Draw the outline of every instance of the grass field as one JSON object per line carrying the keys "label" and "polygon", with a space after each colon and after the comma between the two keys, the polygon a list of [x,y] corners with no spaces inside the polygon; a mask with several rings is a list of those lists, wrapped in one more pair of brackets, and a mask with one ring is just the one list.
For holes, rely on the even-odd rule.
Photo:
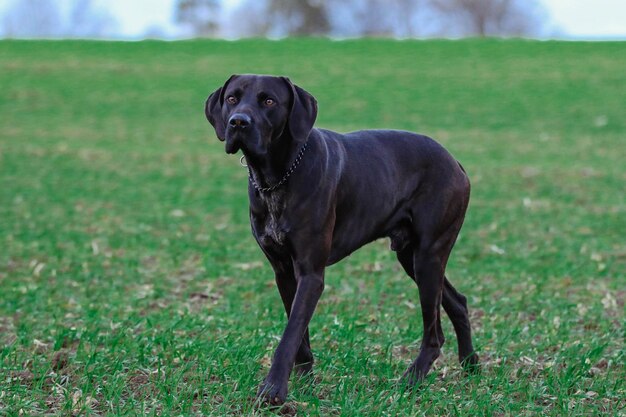
{"label": "grass field", "polygon": [[277,411],[255,406],[254,396],[286,321],[271,271],[249,232],[245,171],[234,156],[226,155],[203,114],[204,99],[232,73],[284,74],[317,97],[320,110],[317,125],[341,131],[382,127],[406,129],[436,137],[461,161],[472,179],[473,195],[465,225],[448,266],[448,278],[468,297],[476,344],[484,367],[481,376],[464,376],[457,362],[455,333],[446,317],[444,352],[420,390],[411,395],[395,388],[397,379],[417,354],[422,331],[417,288],[401,270],[386,242],[375,242],[326,272],[326,289],[311,325],[315,372],[310,379],[291,378],[288,402],[278,414],[331,416],[460,415],[563,416],[626,415],[626,335],[624,298],[626,293],[626,44],[489,40],[405,42],[384,40],[338,41],[305,39],[277,41],[213,41],[116,43],[0,41],[0,415],[274,415]]}

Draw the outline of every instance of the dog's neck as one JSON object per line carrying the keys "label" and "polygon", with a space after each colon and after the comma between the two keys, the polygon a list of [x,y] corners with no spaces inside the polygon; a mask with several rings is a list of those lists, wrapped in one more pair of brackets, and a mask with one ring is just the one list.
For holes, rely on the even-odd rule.
{"label": "dog's neck", "polygon": [[281,138],[282,139],[269,147],[267,154],[261,156],[252,154],[242,149],[253,181],[260,187],[271,187],[279,183],[285,176],[293,164],[303,144],[297,141],[289,139]]}

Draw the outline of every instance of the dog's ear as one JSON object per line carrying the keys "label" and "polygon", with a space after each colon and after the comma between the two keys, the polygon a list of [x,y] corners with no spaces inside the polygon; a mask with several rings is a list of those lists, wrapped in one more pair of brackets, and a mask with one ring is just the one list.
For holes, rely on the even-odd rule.
{"label": "dog's ear", "polygon": [[312,95],[303,89],[295,85],[287,77],[281,77],[286,83],[291,90],[292,96],[292,101],[288,123],[289,130],[293,139],[303,141],[307,138],[315,122],[317,115],[317,101]]}
{"label": "dog's ear", "polygon": [[205,116],[214,128],[217,136],[220,141],[225,141],[225,122],[222,116],[222,106],[224,102],[224,94],[228,85],[237,75],[232,75],[225,83],[224,85],[211,94],[210,94],[205,103]]}

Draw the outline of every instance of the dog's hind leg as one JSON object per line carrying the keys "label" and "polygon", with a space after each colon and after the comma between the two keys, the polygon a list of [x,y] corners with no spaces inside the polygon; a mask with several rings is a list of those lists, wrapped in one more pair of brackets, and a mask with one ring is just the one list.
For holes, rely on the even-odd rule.
{"label": "dog's hind leg", "polygon": [[[466,297],[455,289],[444,274],[444,285],[442,295],[442,305],[453,325],[457,337],[459,357],[459,361],[467,371],[475,371],[479,369],[478,364],[478,358],[473,347],[471,333],[471,328],[468,314]],[[413,264],[413,255],[414,249],[409,246],[397,252],[397,257],[400,263],[409,277],[416,281]],[[440,341],[442,345],[444,340],[440,325],[440,317],[438,317],[438,333],[441,337]]]}
{"label": "dog's hind leg", "polygon": [[471,328],[468,314],[466,297],[456,290],[444,275],[444,285],[442,303],[444,309],[451,320],[454,327],[458,343],[459,360],[466,370],[471,371],[476,371],[479,369],[478,364],[478,357],[475,352],[473,347],[471,335]]}
{"label": "dog's hind leg", "polygon": [[423,336],[418,356],[403,376],[403,381],[409,385],[414,385],[425,377],[434,362],[440,355],[440,350],[444,340],[440,322],[440,312],[443,283],[443,271],[440,259],[437,255],[427,250],[418,249],[413,251],[413,267],[415,280],[418,284],[423,323]]}
{"label": "dog's hind leg", "polygon": [[[421,202],[416,205],[412,214],[412,225],[413,233],[410,245],[400,251],[397,256],[404,268],[418,285],[423,323],[423,338],[418,356],[402,377],[406,384],[413,385],[423,379],[440,354],[444,339],[441,324],[441,306],[444,301],[445,283],[445,270],[450,253],[455,242],[463,220],[466,204],[463,200],[448,196],[445,200]],[[445,302],[448,307],[460,307],[459,301],[455,304],[450,303],[454,293],[449,290]],[[462,316],[458,314],[453,316],[462,331]],[[466,333],[461,333],[464,349],[468,347]]]}
{"label": "dog's hind leg", "polygon": [[[466,297],[455,289],[444,274],[444,284],[441,303],[452,323],[457,337],[459,357],[459,361],[467,371],[475,371],[479,369],[478,364],[478,357],[475,352],[472,344],[471,329],[468,313]],[[413,248],[407,248],[397,253],[397,256],[406,273],[415,281],[415,276],[413,266]],[[440,326],[440,315],[438,315],[438,333],[442,345],[445,339]]]}
{"label": "dog's hind leg", "polygon": [[[403,249],[397,252],[397,257],[400,263],[407,274],[417,285],[418,283],[414,270],[414,253],[416,248],[412,246],[408,246]],[[441,314],[437,313],[436,322],[437,327],[436,332],[439,343],[439,347],[443,345],[445,341],[445,337],[442,330],[441,325],[440,315]]]}

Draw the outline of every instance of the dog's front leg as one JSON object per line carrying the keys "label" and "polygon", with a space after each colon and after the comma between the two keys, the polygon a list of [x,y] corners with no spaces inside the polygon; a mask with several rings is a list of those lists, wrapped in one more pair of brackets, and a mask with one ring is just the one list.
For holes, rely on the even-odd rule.
{"label": "dog's front leg", "polygon": [[[297,282],[293,274],[293,267],[292,270],[291,275],[283,275],[276,272],[276,283],[287,314],[287,318],[289,318],[291,314],[293,304],[297,289]],[[308,327],[305,331],[304,335],[296,356],[294,365],[299,375],[304,375],[312,371],[313,363],[314,359],[311,350]]]}
{"label": "dog's front leg", "polygon": [[[261,246],[273,268],[275,273],[275,280],[288,318],[290,317],[295,296],[297,289],[297,283],[293,263],[290,257],[286,257],[271,247],[265,246]],[[298,374],[303,375],[312,372],[313,363],[314,359],[311,350],[308,327],[305,331],[301,344],[295,358],[295,365]]]}
{"label": "dog's front leg", "polygon": [[296,358],[297,353],[324,287],[324,268],[319,268],[315,270],[300,265],[296,262],[295,268],[297,283],[297,288],[285,330],[274,355],[272,365],[268,375],[260,386],[257,396],[270,403],[275,405],[284,403],[287,393],[288,380]]}

